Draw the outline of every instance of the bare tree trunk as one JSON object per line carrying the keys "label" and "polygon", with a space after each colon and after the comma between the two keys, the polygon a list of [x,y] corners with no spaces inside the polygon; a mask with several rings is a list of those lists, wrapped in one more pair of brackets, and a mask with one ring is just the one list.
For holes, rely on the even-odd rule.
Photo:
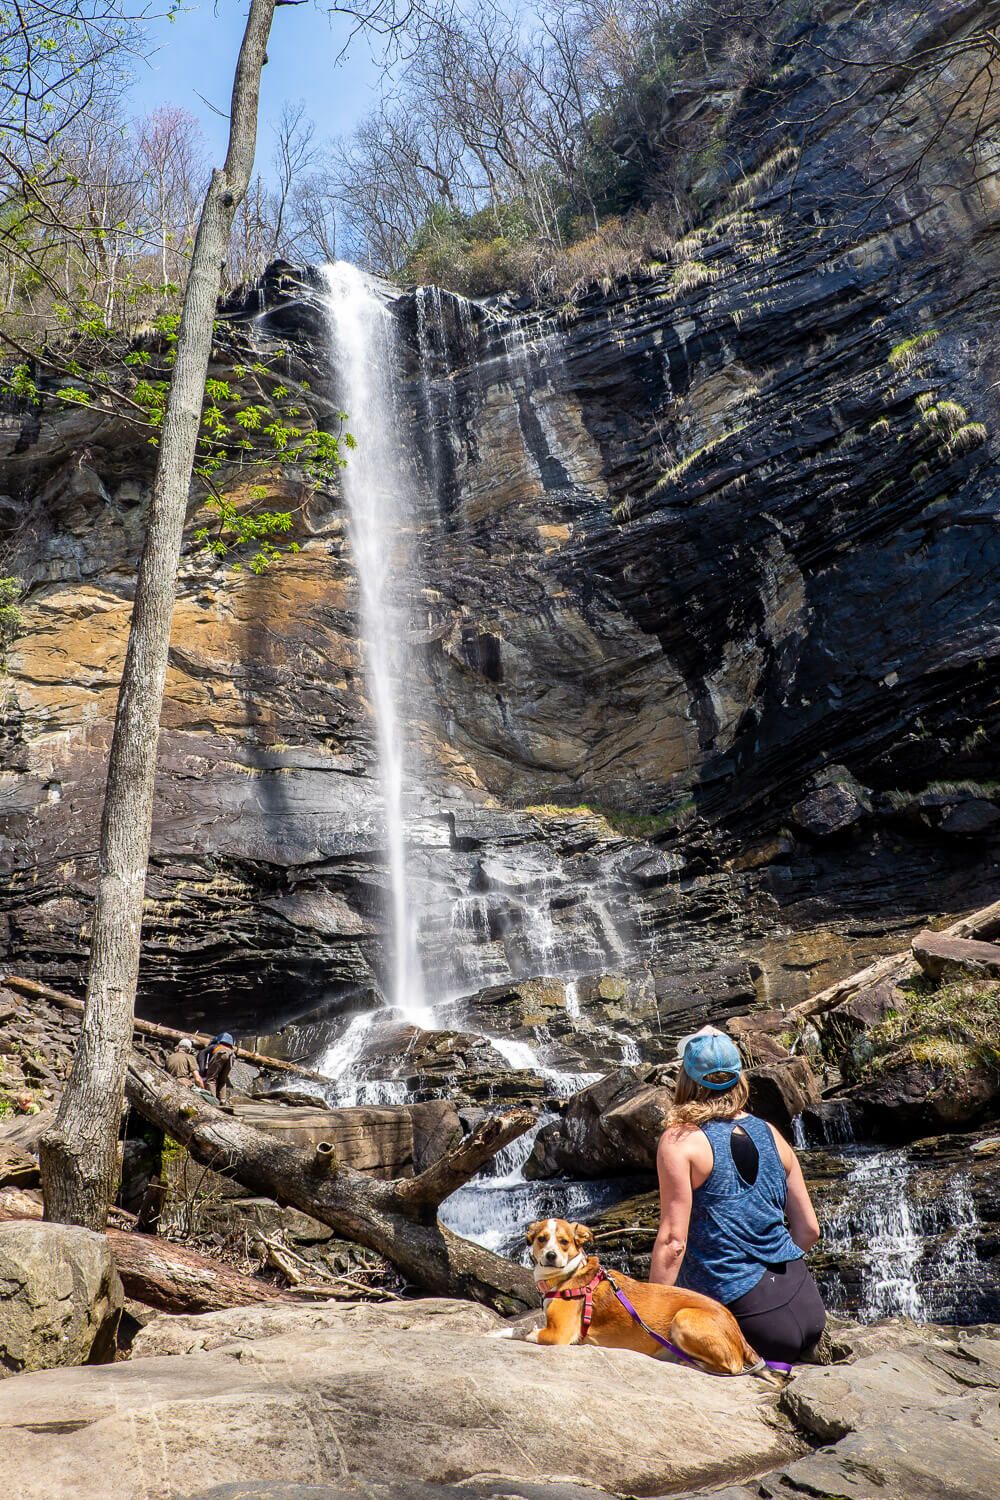
{"label": "bare tree trunk", "polygon": [[93,918],[86,1003],[74,1065],[52,1129],[43,1138],[40,1156],[47,1218],[103,1230],[119,1176],[118,1138],[139,963],[142,910],[149,849],[159,727],[179,558],[223,266],[233,219],[247,187],[254,160],[260,80],[276,0],[252,0],[234,80],[228,149],[224,167],[214,171],[206,194],[191,263],[177,345],[177,356],[166,413],[113,735],[101,831],[98,886]]}
{"label": "bare tree trunk", "polygon": [[190,1091],[172,1083],[168,1076],[133,1054],[127,1071],[128,1100],[141,1115],[187,1147],[194,1160],[236,1179],[252,1191],[298,1208],[354,1242],[382,1253],[413,1283],[434,1294],[466,1297],[486,1304],[508,1315],[538,1305],[538,1296],[527,1270],[455,1235],[437,1222],[437,1208],[442,1198],[466,1182],[504,1146],[533,1124],[534,1114],[523,1109],[488,1120],[450,1152],[413,1178],[382,1181],[339,1164],[330,1148],[289,1146],[212,1106],[193,1099]]}

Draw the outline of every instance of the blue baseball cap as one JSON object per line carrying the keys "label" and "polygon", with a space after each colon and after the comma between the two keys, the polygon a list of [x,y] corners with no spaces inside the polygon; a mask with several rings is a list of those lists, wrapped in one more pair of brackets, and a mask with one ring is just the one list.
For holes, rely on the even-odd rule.
{"label": "blue baseball cap", "polygon": [[712,1028],[708,1028],[687,1039],[683,1047],[682,1060],[683,1070],[692,1081],[708,1089],[721,1092],[731,1088],[741,1077],[743,1064],[737,1047],[728,1036]]}

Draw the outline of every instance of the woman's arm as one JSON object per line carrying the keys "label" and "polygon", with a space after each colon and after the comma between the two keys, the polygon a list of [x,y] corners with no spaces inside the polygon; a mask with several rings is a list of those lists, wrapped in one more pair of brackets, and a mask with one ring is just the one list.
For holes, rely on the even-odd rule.
{"label": "woman's arm", "polygon": [[685,1147],[686,1134],[668,1130],[661,1138],[657,1153],[657,1166],[660,1196],[661,1219],[652,1254],[650,1282],[674,1286],[684,1258],[692,1204],[691,1162]]}
{"label": "woman's arm", "polygon": [[785,1213],[791,1238],[800,1249],[807,1251],[821,1239],[821,1231],[796,1152],[772,1125],[772,1130],[786,1174],[786,1192]]}

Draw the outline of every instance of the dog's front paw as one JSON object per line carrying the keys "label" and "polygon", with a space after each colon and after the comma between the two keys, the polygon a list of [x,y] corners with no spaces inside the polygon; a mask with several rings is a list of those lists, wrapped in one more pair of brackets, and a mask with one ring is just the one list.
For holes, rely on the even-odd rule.
{"label": "dog's front paw", "polygon": [[515,1337],[515,1330],[510,1327],[505,1327],[500,1329],[492,1330],[487,1333],[487,1337],[495,1339],[511,1339]]}

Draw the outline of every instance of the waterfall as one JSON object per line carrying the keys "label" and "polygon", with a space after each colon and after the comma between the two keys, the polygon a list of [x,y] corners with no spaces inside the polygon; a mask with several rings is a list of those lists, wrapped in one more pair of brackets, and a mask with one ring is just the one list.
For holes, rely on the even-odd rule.
{"label": "waterfall", "polygon": [[394,398],[395,326],[391,313],[375,291],[373,282],[354,266],[341,262],[322,268],[323,301],[341,399],[356,446],[349,450],[341,481],[349,515],[349,535],[358,578],[366,676],[376,728],[379,770],[390,881],[392,962],[388,1001],[407,1021],[425,1026],[433,1021],[425,996],[408,883],[404,807],[406,746],[399,694],[407,675],[401,653],[405,622],[392,597],[393,568],[409,518],[410,493],[397,435],[402,427]]}
{"label": "waterfall", "polygon": [[824,1225],[824,1246],[835,1254],[855,1253],[860,1260],[861,1276],[858,1313],[859,1320],[867,1322],[901,1314],[920,1320],[927,1318],[927,1311],[919,1284],[919,1268],[924,1246],[920,1221],[909,1191],[914,1169],[904,1149],[864,1151],[854,1161],[847,1175],[844,1203],[830,1222]]}

